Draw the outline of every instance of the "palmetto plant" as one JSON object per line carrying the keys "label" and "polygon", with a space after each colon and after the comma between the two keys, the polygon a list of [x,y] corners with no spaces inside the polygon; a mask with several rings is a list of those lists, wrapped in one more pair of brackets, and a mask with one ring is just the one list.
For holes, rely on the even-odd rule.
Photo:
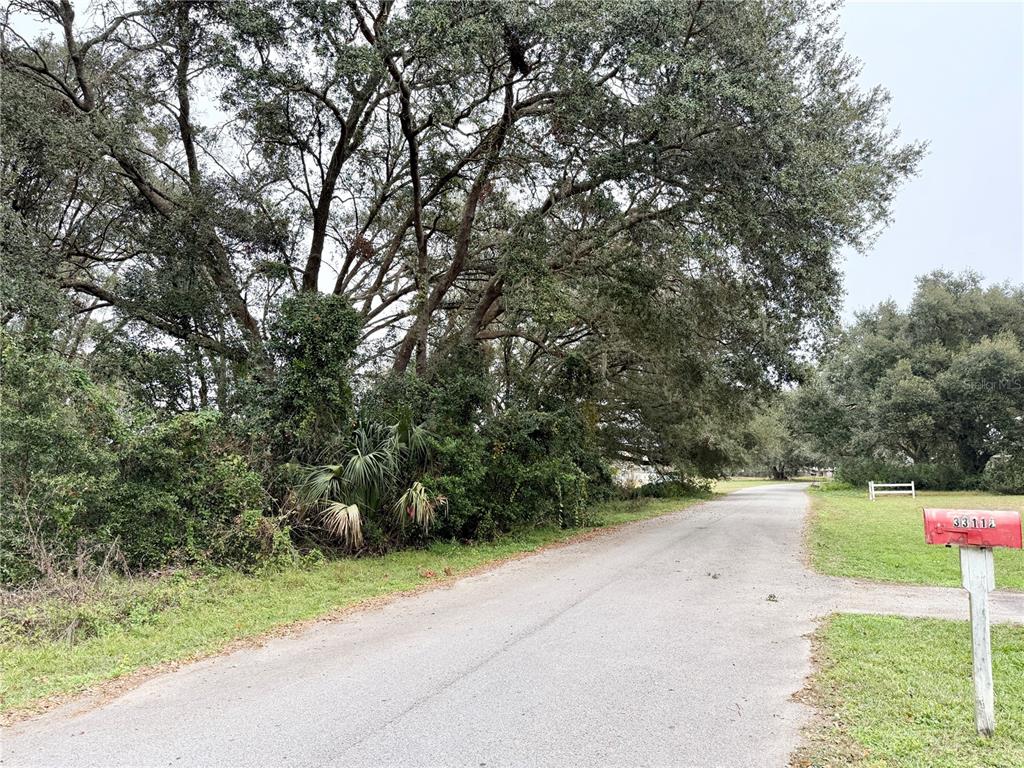
{"label": "palmetto plant", "polygon": [[447,498],[443,496],[431,497],[425,488],[420,482],[416,481],[409,487],[395,503],[394,509],[402,525],[407,520],[412,520],[423,529],[425,534],[429,532],[429,527],[435,516],[436,511],[440,508],[447,509]]}
{"label": "palmetto plant", "polygon": [[322,525],[327,532],[344,543],[349,550],[357,550],[362,546],[363,540],[361,515],[358,507],[354,504],[347,504],[335,501],[326,503],[323,507],[322,514]]}
{"label": "palmetto plant", "polygon": [[406,415],[397,423],[390,428],[392,438],[395,442],[397,449],[404,458],[419,466],[423,466],[429,457],[429,442],[430,434],[423,425],[414,425],[410,416]]}
{"label": "palmetto plant", "polygon": [[437,509],[447,504],[443,497],[432,498],[418,480],[402,492],[398,484],[402,477],[421,470],[428,456],[429,433],[420,425],[413,425],[409,419],[404,419],[395,425],[361,424],[353,431],[350,447],[340,463],[307,467],[297,495],[301,507],[319,512],[321,524],[325,531],[342,542],[349,550],[358,550],[363,544],[362,515],[374,513],[382,509],[390,499],[398,498],[393,507],[400,516],[401,523],[410,518],[426,533]]}

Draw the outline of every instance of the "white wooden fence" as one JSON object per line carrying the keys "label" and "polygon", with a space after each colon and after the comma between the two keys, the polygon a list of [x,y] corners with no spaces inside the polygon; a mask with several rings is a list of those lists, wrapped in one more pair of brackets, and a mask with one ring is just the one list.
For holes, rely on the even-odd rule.
{"label": "white wooden fence", "polygon": [[[916,499],[916,493],[915,482],[905,483],[877,483],[874,481],[869,481],[869,500],[875,500],[877,495],[895,495],[900,494],[904,495],[909,494]],[[888,490],[877,490],[879,489],[890,489]]]}

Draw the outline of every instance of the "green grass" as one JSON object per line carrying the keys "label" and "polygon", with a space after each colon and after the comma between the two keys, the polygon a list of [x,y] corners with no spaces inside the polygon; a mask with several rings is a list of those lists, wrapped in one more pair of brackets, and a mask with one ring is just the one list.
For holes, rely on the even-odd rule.
{"label": "green grass", "polygon": [[1013,768],[1024,766],[1024,626],[993,626],[993,667],[996,696],[996,735],[990,740],[977,737],[974,726],[969,624],[964,622],[857,615],[832,616],[816,633],[820,668],[811,682],[810,699],[824,714],[806,733],[805,743],[794,761],[797,766],[880,768],[971,768],[978,766]]}
{"label": "green grass", "polygon": [[[824,490],[811,492],[814,513],[809,528],[809,546],[812,563],[816,570],[831,575],[889,581],[954,586],[960,586],[958,549],[924,544],[922,507],[933,507],[1023,510],[1024,496],[1002,496],[971,492],[920,492],[916,499],[908,496],[885,496],[873,501],[868,500],[866,490]],[[997,549],[995,553],[996,588],[1024,590],[1024,551]]]}
{"label": "green grass", "polygon": [[[502,538],[496,542],[476,544],[434,543],[429,549],[401,551],[379,557],[336,560],[252,575],[224,572],[203,576],[180,574],[175,578],[113,585],[104,598],[76,609],[81,616],[101,618],[91,635],[71,643],[26,632],[7,617],[0,640],[0,712],[28,708],[45,698],[78,692],[90,686],[164,663],[215,653],[234,641],[259,636],[291,623],[314,618],[379,597],[408,590],[574,536],[592,528],[614,525],[661,515],[693,505],[702,498],[609,502],[592,510],[596,525],[577,529],[538,528]],[[130,594],[132,610],[112,610],[110,604]],[[68,615],[68,606],[49,606],[63,616]],[[29,610],[45,611],[46,606],[32,606]]]}

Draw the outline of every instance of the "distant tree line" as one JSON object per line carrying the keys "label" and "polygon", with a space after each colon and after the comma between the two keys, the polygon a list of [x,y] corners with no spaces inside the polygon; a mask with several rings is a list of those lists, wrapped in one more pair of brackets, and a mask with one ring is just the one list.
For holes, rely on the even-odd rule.
{"label": "distant tree line", "polygon": [[[426,2],[287,0],[269,3],[150,0],[85,4],[25,0],[3,17],[0,245],[3,250],[2,577],[13,582],[114,557],[133,570],[199,560],[244,565],[314,548],[372,552],[440,536],[469,539],[540,522],[574,524],[609,487],[613,462],[638,463],[681,478],[716,474],[735,460],[738,430],[772,391],[804,373],[801,353],[819,347],[832,331],[840,289],[835,260],[840,247],[860,245],[886,217],[898,182],[913,171],[921,151],[885,127],[886,93],[857,87],[858,64],[843,52],[834,12],[803,0],[751,2]],[[46,30],[27,35],[26,18]]]}
{"label": "distant tree line", "polygon": [[750,459],[754,464],[784,466],[793,471],[807,465],[836,466],[838,478],[860,486],[871,480],[895,482],[915,480],[919,486],[934,488],[985,488],[999,492],[1024,494],[1024,286],[1005,284],[984,288],[979,275],[937,272],[921,277],[908,310],[888,301],[862,314],[840,336],[817,370],[798,387],[762,413],[749,430]]}

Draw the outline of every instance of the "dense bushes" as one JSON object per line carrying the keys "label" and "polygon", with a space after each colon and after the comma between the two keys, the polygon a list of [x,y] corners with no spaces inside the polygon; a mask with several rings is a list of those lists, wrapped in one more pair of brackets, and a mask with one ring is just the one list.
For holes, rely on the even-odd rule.
{"label": "dense bushes", "polygon": [[95,384],[87,371],[51,352],[26,349],[5,336],[1,337],[4,372],[0,410],[0,458],[2,462],[2,580],[8,584],[85,568],[103,561],[133,570],[185,562],[206,562],[247,565],[288,551],[287,535],[267,515],[271,504],[260,475],[251,467],[220,414],[212,412],[185,413],[158,419],[113,387]]}
{"label": "dense bushes", "polygon": [[6,335],[0,335],[3,374],[0,398],[0,504],[2,511],[0,534],[3,556],[0,560],[0,574],[5,582],[20,582],[58,566],[56,560],[72,555],[84,542],[81,521],[116,484],[116,456],[112,447],[117,438],[119,423],[115,393],[92,382],[84,370],[54,355],[22,347]]}
{"label": "dense bushes", "polygon": [[443,373],[425,379],[410,375],[381,377],[359,398],[362,417],[391,422],[407,416],[424,424],[432,435],[430,460],[419,478],[430,493],[447,499],[446,511],[438,517],[433,529],[436,536],[460,539],[485,538],[523,526],[551,522],[565,526],[583,524],[587,503],[606,494],[611,477],[597,447],[593,428],[583,416],[581,408],[554,396],[546,397],[547,409],[525,395],[499,409],[495,407],[496,395],[485,357],[473,348],[455,347],[449,350],[444,363],[435,367]]}
{"label": "dense bushes", "polygon": [[336,448],[339,437],[345,433],[352,417],[351,360],[359,341],[362,321],[344,297],[314,293],[303,293],[285,300],[272,327],[270,347],[277,359],[278,365],[270,382],[260,379],[250,389],[251,395],[265,406],[257,425],[265,430],[271,452],[276,456],[312,460],[326,450]]}
{"label": "dense bushes", "polygon": [[845,459],[836,467],[835,478],[854,487],[865,487],[869,481],[893,483],[914,481],[918,489],[939,490],[969,490],[981,488],[995,493],[1012,494],[1024,494],[1024,462],[1017,456],[998,455],[989,460],[982,475],[969,475],[958,466],[946,464],[924,463],[900,465],[873,459]]}
{"label": "dense bushes", "polygon": [[567,526],[579,524],[586,503],[588,478],[577,463],[577,440],[581,438],[579,424],[567,414],[552,414],[534,411],[508,411],[490,420],[481,431],[486,442],[485,473],[479,501],[487,508],[499,528],[507,529],[519,524],[553,520]]}
{"label": "dense bushes", "polygon": [[570,456],[560,451],[551,434],[535,424],[533,432],[528,425],[532,416],[544,421],[548,414],[516,414],[511,420],[517,422],[512,430],[506,419],[499,417],[484,427],[482,435],[439,441],[433,462],[433,471],[423,482],[448,499],[447,513],[438,522],[437,535],[461,539],[484,538],[522,526],[551,522],[568,527],[585,523],[585,511],[594,483]]}
{"label": "dense bushes", "polygon": [[875,459],[848,459],[843,461],[836,467],[835,476],[837,480],[855,487],[864,487],[871,481],[886,483],[908,483],[913,481],[918,489],[939,490],[951,490],[977,488],[978,480],[965,474],[963,470],[956,466],[926,463],[900,465]]}
{"label": "dense bushes", "polygon": [[[358,397],[351,394],[348,368],[355,331],[349,313],[329,300],[293,301],[279,323],[278,366],[247,384],[254,404],[230,417],[216,411],[170,412],[134,400],[114,383],[98,384],[86,369],[48,350],[29,350],[4,335],[3,430],[3,582],[16,583],[104,563],[135,571],[197,562],[243,567],[290,555],[293,537],[300,546],[373,552],[422,543],[430,536],[464,540],[490,537],[519,527],[553,523],[568,527],[585,523],[587,503],[608,494],[611,478],[596,446],[594,426],[571,397],[519,398],[519,406],[498,407],[486,360],[478,351],[453,348],[442,377],[384,376],[369,379]],[[329,331],[338,335],[325,358],[304,335]],[[318,476],[327,484],[319,496],[304,504],[307,479]]]}
{"label": "dense bushes", "polygon": [[[366,374],[353,392],[350,363],[359,327],[349,309],[326,296],[288,300],[275,325],[273,369],[252,372],[236,400],[249,399],[230,414],[209,410],[177,412],[129,396],[107,369],[97,376],[51,351],[31,351],[4,336],[3,456],[4,460],[4,583],[16,583],[104,562],[135,572],[199,562],[244,567],[290,556],[294,548],[369,554],[424,543],[430,538],[484,539],[523,527],[554,524],[569,527],[585,524],[588,505],[612,494],[611,474],[602,454],[589,398],[566,372],[556,370],[544,389],[508,381],[500,393],[487,354],[478,348],[453,345],[426,375]],[[693,491],[689,484],[673,483],[644,491],[657,494]],[[323,333],[329,338],[322,349],[313,338]]]}
{"label": "dense bushes", "polygon": [[712,486],[712,480],[703,478],[671,476],[643,484],[635,490],[635,496],[642,498],[677,498],[688,497],[698,494],[710,493]]}
{"label": "dense bushes", "polygon": [[1024,494],[1024,452],[1011,456],[1001,455],[991,458],[985,468],[982,479],[984,487],[988,490],[999,493],[1014,494]]}
{"label": "dense bushes", "polygon": [[281,551],[286,540],[271,521],[264,519],[270,500],[260,477],[237,451],[225,429],[222,417],[213,412],[183,414],[132,431],[118,448],[119,468],[117,483],[95,511],[89,527],[118,542],[128,562],[133,566],[154,567],[173,562],[196,562],[209,561],[243,565]]}

